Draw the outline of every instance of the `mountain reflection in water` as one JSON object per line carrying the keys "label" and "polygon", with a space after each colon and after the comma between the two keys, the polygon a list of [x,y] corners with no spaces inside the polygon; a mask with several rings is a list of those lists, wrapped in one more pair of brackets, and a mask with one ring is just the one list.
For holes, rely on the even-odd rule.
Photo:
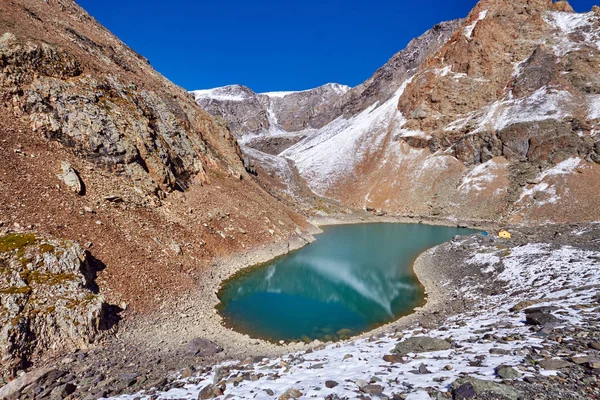
{"label": "mountain reflection in water", "polygon": [[412,270],[412,264],[415,258],[426,249],[450,239],[456,234],[468,234],[476,231],[449,227],[409,224],[379,224],[345,225],[325,227],[324,233],[317,236],[317,241],[299,250],[278,258],[266,264],[238,274],[224,283],[219,295],[222,302],[218,307],[227,324],[239,331],[272,340],[307,340],[311,339],[336,340],[373,328],[407,314],[423,303],[424,293]]}

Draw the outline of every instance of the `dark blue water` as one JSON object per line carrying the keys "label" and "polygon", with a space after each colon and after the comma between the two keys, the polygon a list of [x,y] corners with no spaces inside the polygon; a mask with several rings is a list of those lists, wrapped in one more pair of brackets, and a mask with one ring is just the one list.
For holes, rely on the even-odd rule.
{"label": "dark blue water", "polygon": [[267,263],[241,272],[223,283],[219,296],[222,303],[217,307],[226,324],[238,331],[270,340],[303,341],[318,339],[327,341],[343,339],[394,320],[412,312],[414,308],[424,303],[424,292],[412,269],[412,264],[418,255],[429,248],[449,240],[455,235],[475,233],[475,230],[417,224],[378,223],[374,224],[344,225],[325,227],[314,243]]}

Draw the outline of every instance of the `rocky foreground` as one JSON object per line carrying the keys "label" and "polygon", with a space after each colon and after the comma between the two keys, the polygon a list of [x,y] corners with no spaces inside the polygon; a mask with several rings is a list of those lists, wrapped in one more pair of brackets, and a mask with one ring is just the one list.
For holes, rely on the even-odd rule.
{"label": "rocky foreground", "polygon": [[[515,230],[511,240],[479,235],[458,238],[425,252],[416,262],[416,271],[429,293],[428,304],[412,315],[357,339],[338,343],[314,343],[308,351],[272,358],[258,356],[215,364],[207,357],[220,351],[219,346],[200,340],[189,344],[180,355],[190,366],[180,371],[162,369],[162,376],[157,375],[164,360],[137,360],[128,356],[129,349],[104,353],[105,358],[96,356],[98,351],[79,351],[48,368],[26,373],[0,390],[0,397],[9,394],[8,398],[92,398],[118,396],[123,399],[295,398],[308,397],[332,399],[370,398],[435,399],[600,399],[600,317],[600,223],[581,226],[550,226],[543,228]],[[105,373],[118,364],[130,372],[113,375]]]}
{"label": "rocky foreground", "polygon": [[[22,369],[28,368],[40,356],[87,347],[114,327],[117,321],[116,307],[108,305],[95,284],[98,262],[75,242],[53,239],[29,233],[18,233],[12,232],[0,237],[0,358],[2,365],[0,371],[7,377]],[[0,391],[0,399],[6,391],[3,387]]]}

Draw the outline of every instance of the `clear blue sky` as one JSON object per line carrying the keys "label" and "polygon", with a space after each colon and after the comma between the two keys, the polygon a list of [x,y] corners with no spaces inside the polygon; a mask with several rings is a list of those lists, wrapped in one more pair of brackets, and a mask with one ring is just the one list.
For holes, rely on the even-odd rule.
{"label": "clear blue sky", "polygon": [[[301,1],[269,0],[77,0],[87,11],[133,49],[147,58],[156,69],[172,81],[188,90],[209,88],[237,83],[245,85],[258,92],[282,90],[302,90],[333,82],[354,86],[362,82],[412,39],[439,22],[466,16],[477,0],[374,1],[356,0],[305,0]],[[589,0],[572,0],[571,5],[578,11],[589,11],[594,3]]]}

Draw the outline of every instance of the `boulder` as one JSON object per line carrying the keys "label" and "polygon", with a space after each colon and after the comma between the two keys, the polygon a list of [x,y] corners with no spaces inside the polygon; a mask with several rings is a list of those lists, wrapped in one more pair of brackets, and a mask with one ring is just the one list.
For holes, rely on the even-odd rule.
{"label": "boulder", "polygon": [[541,325],[541,326],[549,324],[557,324],[561,322],[561,320],[552,314],[548,313],[543,313],[540,312],[536,313],[526,314],[526,319],[525,323],[529,325]]}
{"label": "boulder", "polygon": [[15,396],[29,386],[36,384],[48,376],[51,372],[56,371],[52,368],[42,368],[24,374],[9,383],[1,388],[0,389],[0,399],[4,399]]}
{"label": "boulder", "polygon": [[498,400],[517,400],[519,397],[519,392],[515,389],[509,386],[491,381],[478,379],[471,377],[464,377],[456,380],[451,384],[451,388],[453,399],[460,400],[466,399],[487,398]]}
{"label": "boulder", "polygon": [[83,194],[83,184],[76,170],[72,167],[70,163],[63,161],[61,165],[62,172],[56,176],[68,186],[71,190],[77,194]]}
{"label": "boulder", "polygon": [[288,389],[277,399],[282,400],[287,400],[300,398],[303,394],[299,390],[295,389]]}
{"label": "boulder", "polygon": [[363,386],[361,389],[362,392],[372,395],[379,395],[383,393],[383,386],[374,384],[368,384],[370,385]]}
{"label": "boulder", "polygon": [[538,365],[542,368],[546,370],[557,370],[568,367],[573,364],[565,360],[559,359],[546,359],[539,362],[538,361]]}
{"label": "boulder", "polygon": [[523,376],[522,375],[522,374],[512,367],[504,365],[501,365],[495,368],[495,372],[497,376],[503,379],[517,379]]}
{"label": "boulder", "polygon": [[205,400],[212,399],[219,396],[223,395],[223,394],[222,390],[218,387],[212,384],[210,384],[202,388],[198,395],[198,400]]}
{"label": "boulder", "polygon": [[451,343],[445,340],[423,336],[416,336],[407,339],[397,344],[394,349],[393,352],[404,355],[410,353],[419,353],[452,349]]}
{"label": "boulder", "polygon": [[391,354],[387,355],[384,355],[383,358],[384,361],[394,364],[395,363],[402,363],[404,362],[403,357],[401,354]]}
{"label": "boulder", "polygon": [[223,348],[211,341],[206,339],[200,338],[193,338],[187,345],[187,353],[192,356],[199,357],[208,357],[214,355],[223,351]]}

